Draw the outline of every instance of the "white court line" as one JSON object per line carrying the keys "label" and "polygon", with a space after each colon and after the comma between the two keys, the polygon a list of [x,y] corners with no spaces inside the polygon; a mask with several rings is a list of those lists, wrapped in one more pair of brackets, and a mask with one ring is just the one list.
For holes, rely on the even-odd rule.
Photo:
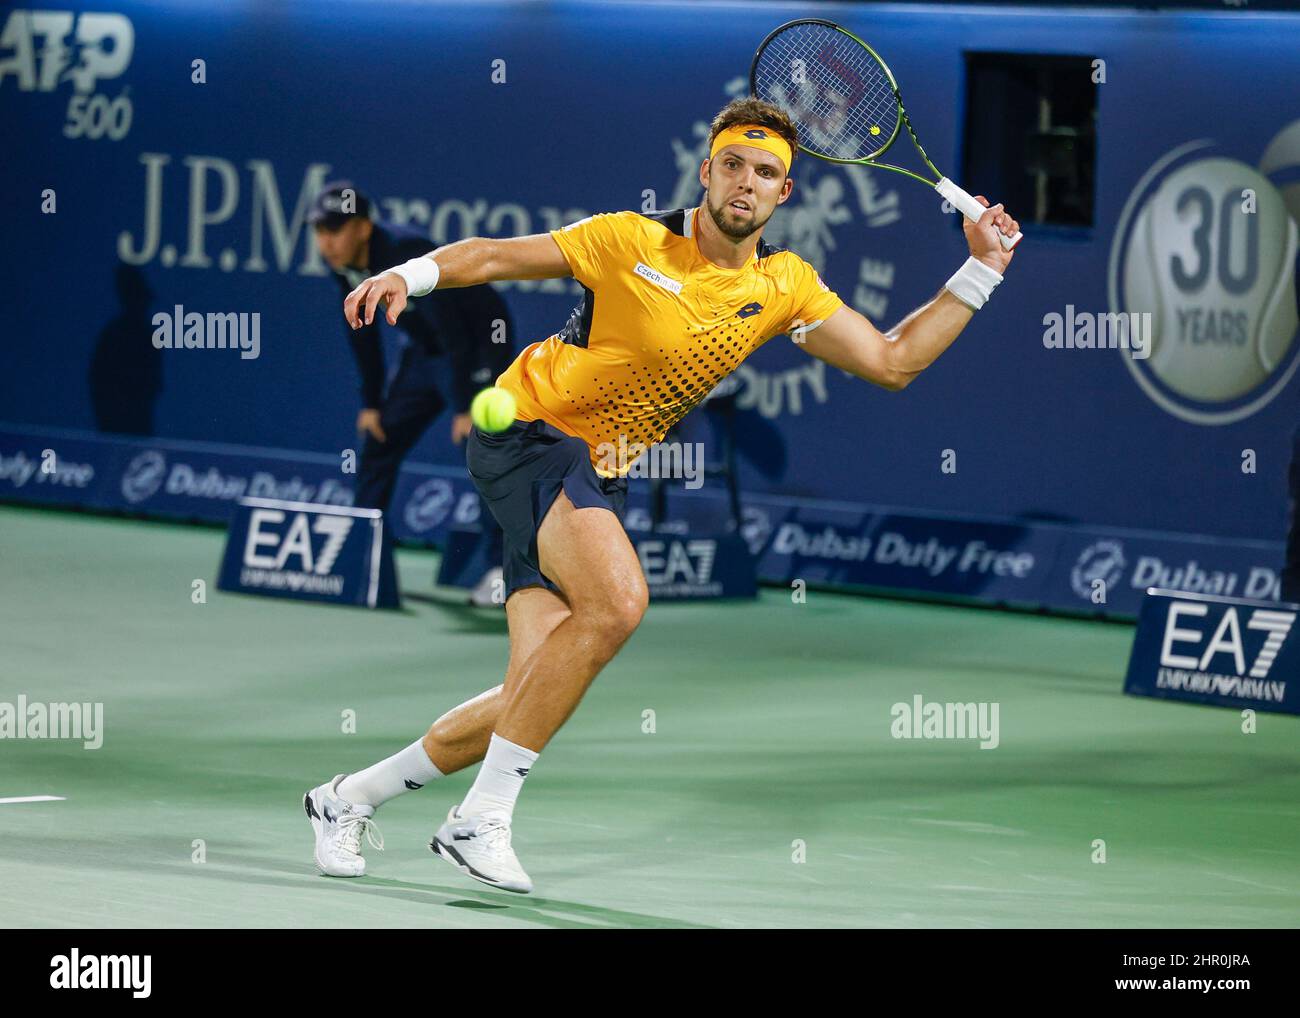
{"label": "white court line", "polygon": [[42,795],[19,797],[0,798],[0,804],[8,804],[32,802],[59,801],[65,801],[65,797]]}

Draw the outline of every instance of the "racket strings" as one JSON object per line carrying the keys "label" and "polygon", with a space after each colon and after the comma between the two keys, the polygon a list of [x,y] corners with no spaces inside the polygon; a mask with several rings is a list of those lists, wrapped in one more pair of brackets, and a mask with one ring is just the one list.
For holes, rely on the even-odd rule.
{"label": "racket strings", "polygon": [[889,75],[871,53],[849,37],[824,25],[797,25],[769,40],[755,65],[752,82],[756,96],[784,108],[795,119],[802,147],[834,159],[863,159],[882,151],[894,137],[899,121],[899,104]]}

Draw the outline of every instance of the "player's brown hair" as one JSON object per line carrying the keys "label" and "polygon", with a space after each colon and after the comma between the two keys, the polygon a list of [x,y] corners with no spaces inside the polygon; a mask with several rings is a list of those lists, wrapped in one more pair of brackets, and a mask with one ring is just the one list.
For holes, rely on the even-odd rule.
{"label": "player's brown hair", "polygon": [[719,133],[731,127],[744,124],[755,124],[772,130],[789,143],[791,150],[791,161],[792,165],[798,150],[798,134],[793,120],[779,107],[752,96],[747,96],[734,99],[721,109],[712,121],[708,142],[710,151],[714,141]]}

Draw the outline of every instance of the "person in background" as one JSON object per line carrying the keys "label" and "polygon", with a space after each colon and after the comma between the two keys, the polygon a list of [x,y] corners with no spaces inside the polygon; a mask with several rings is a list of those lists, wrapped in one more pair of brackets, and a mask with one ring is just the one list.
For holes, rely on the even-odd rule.
{"label": "person in background", "polygon": [[[406,337],[398,366],[387,381],[379,322],[347,333],[361,375],[361,403],[356,426],[363,443],[357,471],[355,499],[357,506],[388,511],[402,460],[448,404],[438,384],[438,357],[448,357],[451,371],[451,439],[458,445],[471,433],[469,407],[475,393],[491,384],[512,362],[512,327],[507,305],[493,287],[487,284],[431,293],[429,299],[408,303],[396,325]],[[348,180],[325,183],[308,214],[320,253],[332,270],[341,293],[345,295],[364,279],[390,265],[428,252],[428,238],[372,218],[372,203]],[[502,604],[502,534],[490,512],[483,506],[479,517],[490,541],[489,568],[471,593],[471,603],[482,606]]]}

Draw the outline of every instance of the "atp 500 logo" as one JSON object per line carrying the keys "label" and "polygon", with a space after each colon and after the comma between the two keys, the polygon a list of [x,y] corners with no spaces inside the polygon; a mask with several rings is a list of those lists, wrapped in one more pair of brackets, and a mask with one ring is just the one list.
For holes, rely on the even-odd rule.
{"label": "atp 500 logo", "polygon": [[1300,120],[1283,127],[1265,149],[1256,168],[1219,151],[1209,138],[1187,142],[1158,159],[1135,185],[1121,214],[1111,251],[1108,286],[1112,311],[1151,314],[1150,356],[1145,359],[1123,358],[1142,390],[1163,410],[1187,422],[1222,426],[1252,415],[1281,393],[1300,365],[1296,292],[1297,223],[1300,219],[1300,187],[1292,181],[1300,160]]}
{"label": "atp 500 logo", "polygon": [[69,99],[63,131],[64,137],[121,140],[130,130],[134,111],[127,87],[113,98],[100,91],[101,83],[120,77],[129,68],[134,50],[134,27],[127,16],[116,13],[16,9],[10,12],[0,34],[0,92],[12,77],[19,91],[50,93],[66,82],[72,83],[73,94]]}

